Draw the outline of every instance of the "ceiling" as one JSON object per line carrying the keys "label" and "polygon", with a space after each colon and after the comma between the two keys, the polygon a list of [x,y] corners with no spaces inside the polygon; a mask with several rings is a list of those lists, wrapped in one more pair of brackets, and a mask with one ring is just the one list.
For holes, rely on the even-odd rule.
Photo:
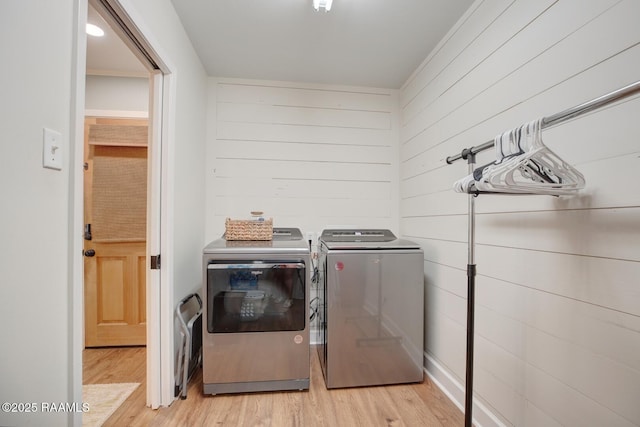
{"label": "ceiling", "polygon": [[[392,88],[399,88],[453,26],[474,0],[334,0],[331,12],[314,11],[311,0],[171,0],[180,19],[209,76]],[[106,49],[104,39],[98,47],[94,40],[88,40],[87,67],[92,70],[127,69],[123,58],[114,60],[114,52],[97,53],[97,48]]]}
{"label": "ceiling", "polygon": [[137,77],[148,77],[149,73],[147,70],[104,19],[100,16],[96,10],[89,3],[87,22],[98,26],[105,31],[104,37],[99,37],[87,36],[87,42],[86,71],[88,75],[99,75]]}

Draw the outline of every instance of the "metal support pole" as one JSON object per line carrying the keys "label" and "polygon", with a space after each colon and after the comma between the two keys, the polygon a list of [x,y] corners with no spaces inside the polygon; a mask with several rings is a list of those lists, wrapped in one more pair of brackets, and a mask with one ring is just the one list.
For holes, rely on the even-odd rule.
{"label": "metal support pole", "polygon": [[[469,193],[468,200],[468,254],[467,277],[467,326],[466,349],[466,369],[465,392],[465,427],[472,427],[473,393],[473,376],[474,354],[474,318],[475,296],[475,278],[476,274],[475,255],[475,195]],[[463,154],[463,158],[467,159],[469,167],[469,173],[472,174],[474,170],[475,160],[475,154],[470,151]]]}

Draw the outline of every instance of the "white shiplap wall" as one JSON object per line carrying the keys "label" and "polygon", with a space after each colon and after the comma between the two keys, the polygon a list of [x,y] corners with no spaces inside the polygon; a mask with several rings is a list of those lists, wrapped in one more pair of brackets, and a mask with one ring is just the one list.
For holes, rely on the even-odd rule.
{"label": "white shiplap wall", "polygon": [[[556,198],[545,196],[481,196],[477,199],[476,248],[477,277],[475,391],[479,405],[474,414],[482,425],[537,426],[640,426],[640,161],[640,98],[634,98],[544,131],[543,138],[548,146],[584,173],[588,186],[579,196]],[[420,242],[425,251],[426,300],[425,339],[427,369],[454,397],[462,401],[465,370],[467,228],[467,197],[452,191],[452,182],[468,173],[464,160],[448,167],[443,158],[469,146],[482,144],[504,131],[534,119],[560,111],[640,80],[640,3],[636,0],[572,0],[550,1],[477,0],[400,91],[400,229],[404,237]],[[478,165],[490,162],[493,153],[489,151],[478,156]]]}
{"label": "white shiplap wall", "polygon": [[261,210],[274,219],[274,226],[299,228],[305,233],[317,233],[329,226],[346,225],[398,229],[398,104],[397,91],[380,89],[325,86],[277,82],[209,78],[207,184],[207,239],[212,240],[223,234],[225,217],[237,219],[249,218],[251,210]]}

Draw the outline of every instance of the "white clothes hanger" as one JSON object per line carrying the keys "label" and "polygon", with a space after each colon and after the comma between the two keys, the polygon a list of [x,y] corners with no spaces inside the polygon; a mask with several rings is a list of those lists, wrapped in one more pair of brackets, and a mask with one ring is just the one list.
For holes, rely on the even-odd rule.
{"label": "white clothes hanger", "polygon": [[478,191],[475,185],[477,181],[481,179],[484,170],[492,166],[499,164],[505,159],[517,155],[522,154],[526,151],[521,146],[521,133],[517,132],[522,128],[515,128],[495,137],[494,141],[494,145],[496,160],[486,165],[479,167],[471,174],[459,180],[454,183],[454,188],[456,192],[467,193]]}
{"label": "white clothes hanger", "polygon": [[524,194],[569,195],[585,187],[585,180],[582,174],[548,148],[543,142],[541,136],[541,130],[542,118],[497,136],[494,141],[494,145],[496,153],[496,161],[488,165],[478,169],[472,174],[457,181],[454,185],[455,191],[471,193],[478,192]]}

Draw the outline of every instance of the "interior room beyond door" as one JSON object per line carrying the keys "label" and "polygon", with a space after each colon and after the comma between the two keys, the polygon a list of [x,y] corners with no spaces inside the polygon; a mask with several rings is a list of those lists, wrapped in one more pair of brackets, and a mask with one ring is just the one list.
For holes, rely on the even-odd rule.
{"label": "interior room beyond door", "polygon": [[85,347],[146,345],[146,257],[148,134],[148,120],[133,119],[85,118],[85,173],[84,184],[85,238],[84,243]]}

